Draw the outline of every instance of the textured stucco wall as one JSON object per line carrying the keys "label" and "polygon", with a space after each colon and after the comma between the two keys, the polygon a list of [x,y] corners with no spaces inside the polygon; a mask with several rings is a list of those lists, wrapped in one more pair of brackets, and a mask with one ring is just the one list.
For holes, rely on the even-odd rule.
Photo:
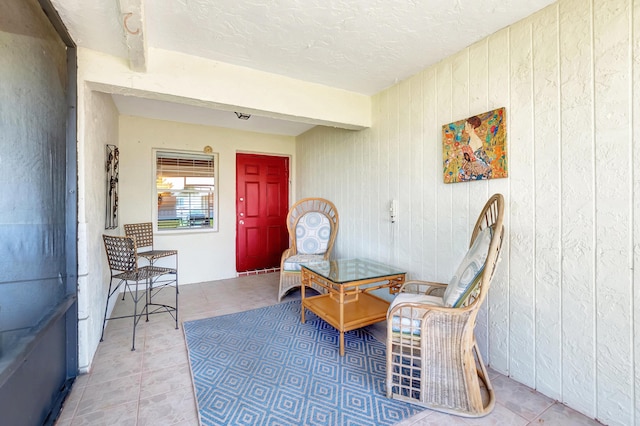
{"label": "textured stucco wall", "polygon": [[[78,98],[82,100],[78,113],[78,274],[78,317],[79,367],[81,374],[88,371],[98,345],[102,329],[102,323],[110,275],[102,240],[102,234],[117,234],[117,230],[105,230],[106,185],[105,180],[106,144],[118,144],[118,113],[110,96],[105,94],[88,90],[85,85],[79,85]],[[109,309],[113,309],[113,299]]]}
{"label": "textured stucco wall", "polygon": [[[320,196],[330,198],[340,211],[341,223],[335,251],[339,257],[364,256],[406,267],[412,278],[448,281],[468,243],[470,229],[484,201],[496,191],[504,194],[507,201],[507,241],[489,297],[479,316],[476,337],[491,367],[606,424],[640,424],[640,305],[639,278],[633,267],[640,253],[638,178],[633,164],[640,161],[640,149],[635,139],[640,129],[639,85],[640,81],[640,2],[623,0],[564,0],[476,44],[373,97],[372,129],[356,132],[317,127],[297,139],[298,196]],[[442,182],[441,125],[504,105],[507,112],[509,179],[447,185]],[[398,222],[393,226],[388,219],[389,200],[399,200]]]}

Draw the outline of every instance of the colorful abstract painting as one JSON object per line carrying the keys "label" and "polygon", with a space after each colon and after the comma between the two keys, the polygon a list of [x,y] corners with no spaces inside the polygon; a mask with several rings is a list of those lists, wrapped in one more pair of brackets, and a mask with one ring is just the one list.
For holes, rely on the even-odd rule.
{"label": "colorful abstract painting", "polygon": [[451,183],[500,178],[508,177],[508,171],[506,139],[506,121],[505,108],[500,108],[451,123],[443,126],[443,166],[445,183]]}

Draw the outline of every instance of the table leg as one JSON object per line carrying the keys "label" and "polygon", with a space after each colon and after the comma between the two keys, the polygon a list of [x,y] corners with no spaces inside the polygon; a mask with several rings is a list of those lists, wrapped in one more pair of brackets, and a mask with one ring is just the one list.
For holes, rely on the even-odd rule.
{"label": "table leg", "polygon": [[301,271],[301,285],[300,289],[301,293],[301,323],[305,324],[305,309],[304,305],[305,293],[305,282],[307,279],[307,274],[306,272],[303,268]]}
{"label": "table leg", "polygon": [[339,314],[340,336],[340,348],[339,350],[340,356],[344,356],[344,296],[345,298],[344,291],[344,287],[342,286],[340,287],[339,306]]}

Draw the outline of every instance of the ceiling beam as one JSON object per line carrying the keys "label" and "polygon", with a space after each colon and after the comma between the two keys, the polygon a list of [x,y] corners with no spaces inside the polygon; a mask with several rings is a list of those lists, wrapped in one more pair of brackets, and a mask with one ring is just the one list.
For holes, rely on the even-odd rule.
{"label": "ceiling beam", "polygon": [[227,111],[235,111],[294,122],[356,130],[371,127],[371,97],[365,95],[255,70],[170,51],[149,48],[151,59],[146,73],[140,74],[128,67],[125,60],[87,49],[78,48],[78,79],[85,83],[80,86],[101,92],[178,103]]}
{"label": "ceiling beam", "polygon": [[122,25],[129,54],[129,65],[132,70],[138,72],[146,72],[147,68],[147,45],[145,36],[144,15],[144,0],[119,0],[119,3],[121,15]]}

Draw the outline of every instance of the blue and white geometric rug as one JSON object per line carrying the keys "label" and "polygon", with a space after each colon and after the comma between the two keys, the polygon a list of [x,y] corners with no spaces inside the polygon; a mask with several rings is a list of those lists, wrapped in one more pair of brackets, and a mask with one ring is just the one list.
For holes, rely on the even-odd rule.
{"label": "blue and white geometric rug", "polygon": [[363,329],[345,333],[345,356],[339,356],[339,332],[307,310],[305,325],[300,322],[300,301],[293,301],[250,311],[187,322],[183,325],[186,338],[201,425],[392,425],[423,410],[417,406],[386,398],[385,393],[386,363],[385,346]]}

